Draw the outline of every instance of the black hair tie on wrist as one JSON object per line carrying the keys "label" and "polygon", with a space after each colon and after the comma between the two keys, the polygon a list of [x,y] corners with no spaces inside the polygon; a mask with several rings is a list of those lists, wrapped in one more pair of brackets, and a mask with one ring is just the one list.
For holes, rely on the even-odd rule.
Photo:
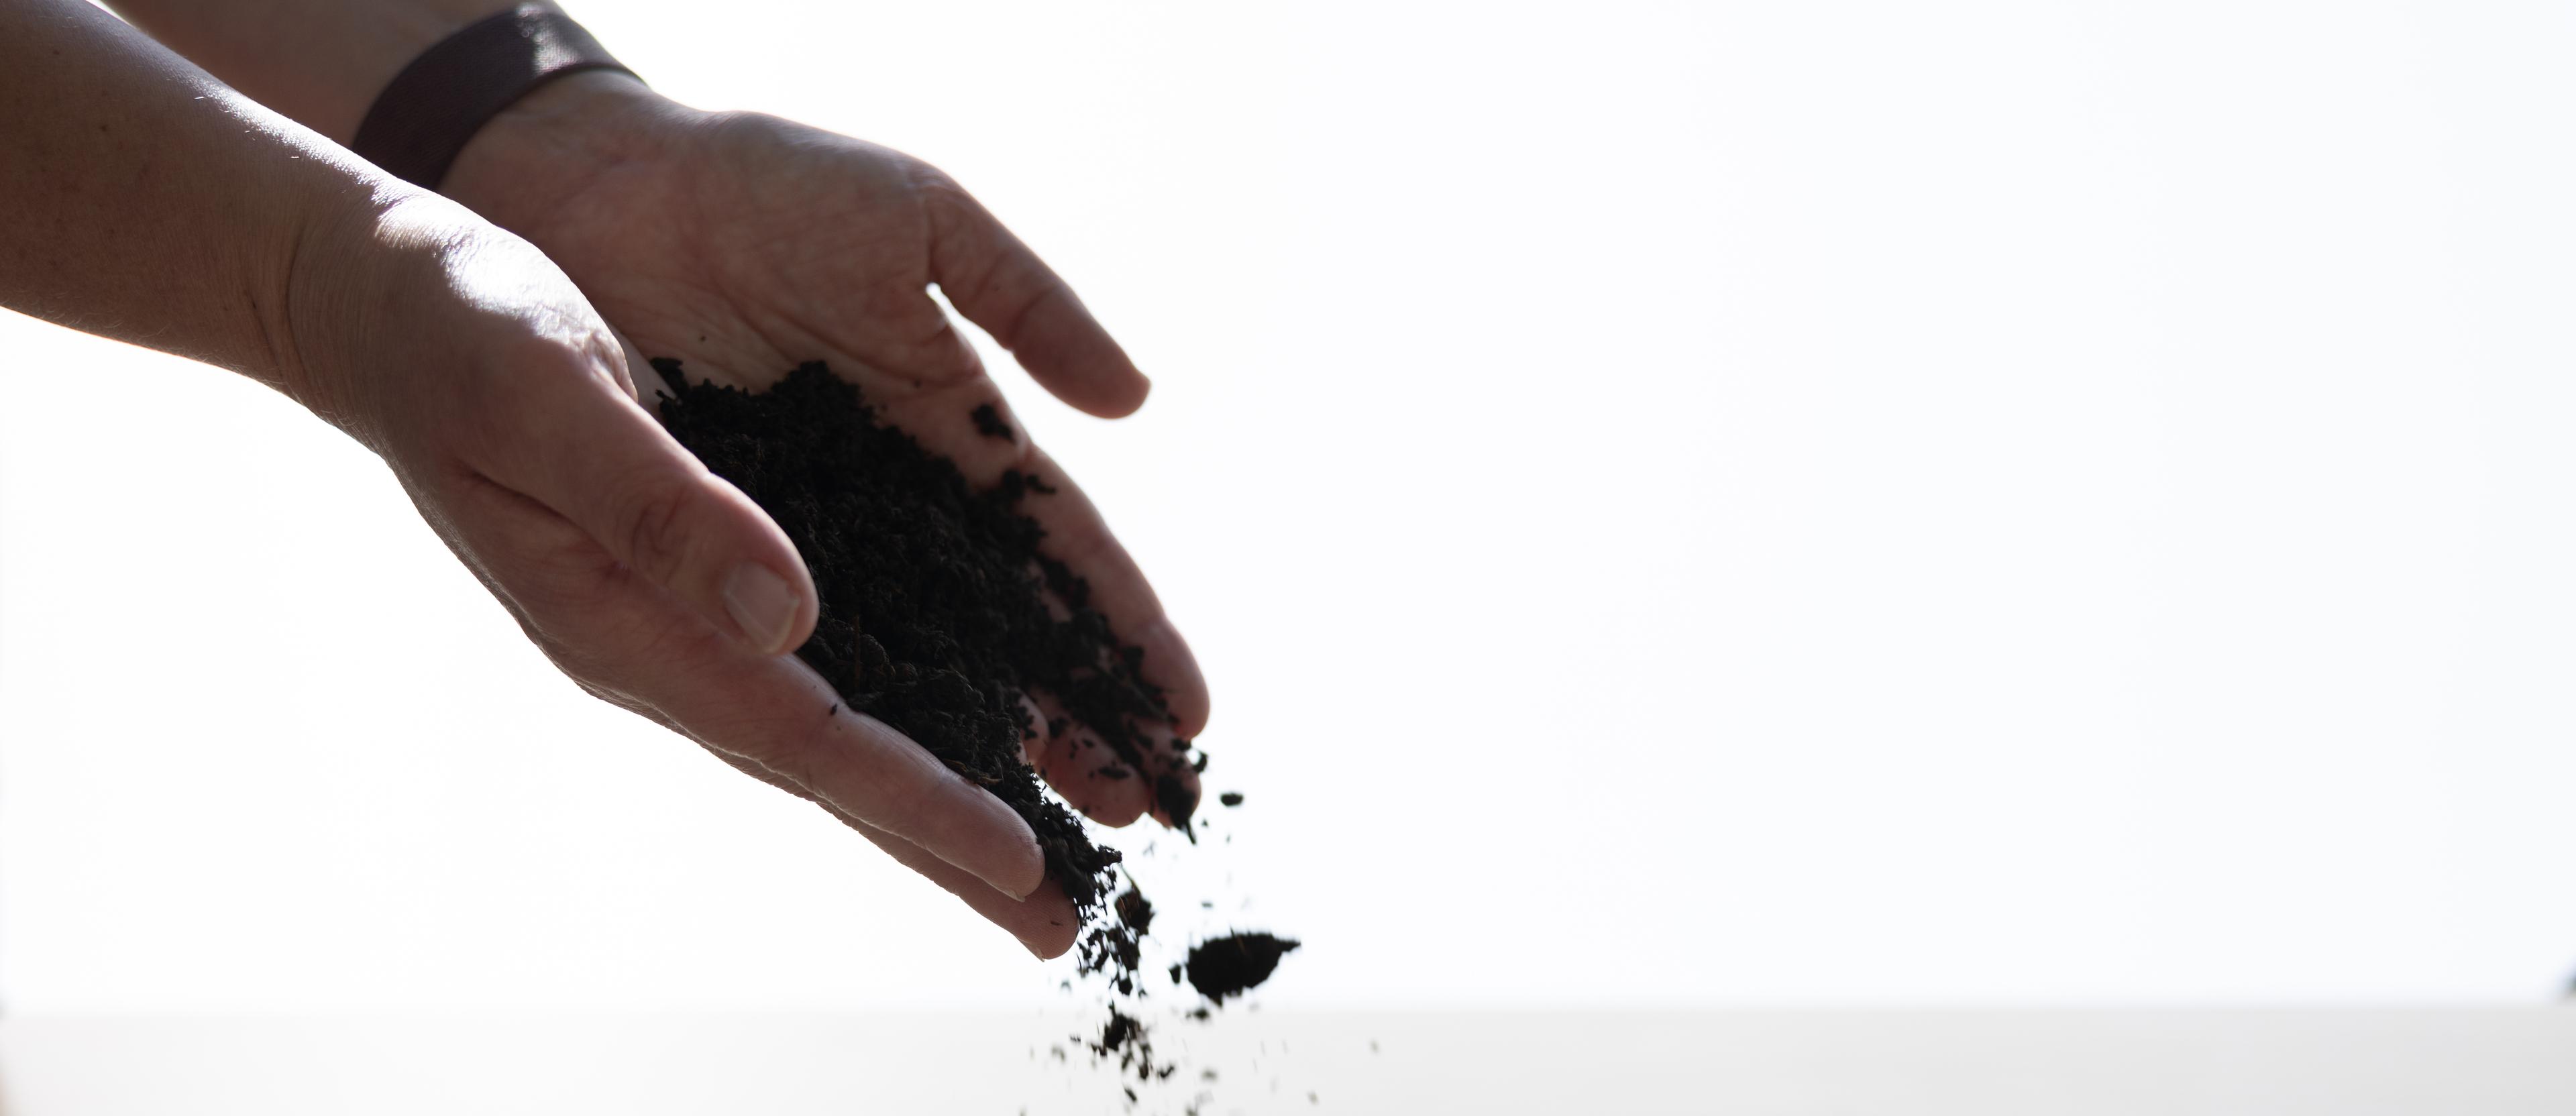
{"label": "black hair tie on wrist", "polygon": [[579,71],[606,69],[632,74],[577,23],[547,4],[526,3],[475,22],[429,48],[397,74],[368,109],[351,146],[355,153],[400,178],[435,190],[464,146],[485,123],[546,81]]}

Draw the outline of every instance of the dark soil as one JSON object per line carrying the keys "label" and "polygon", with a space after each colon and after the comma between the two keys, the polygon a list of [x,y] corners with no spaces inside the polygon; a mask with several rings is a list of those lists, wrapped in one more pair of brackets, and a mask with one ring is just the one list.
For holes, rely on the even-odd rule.
{"label": "dark soil", "polygon": [[[764,509],[792,540],[810,568],[821,600],[815,635],[796,652],[826,678],[848,706],[895,727],[967,779],[983,785],[1025,819],[1045,850],[1048,868],[1086,920],[1077,948],[1077,972],[1106,980],[1114,999],[1097,1037],[1074,1039],[1142,1083],[1169,1079],[1178,1067],[1157,1061],[1141,1011],[1140,964],[1155,908],[1133,884],[1109,898],[1120,877],[1119,852],[1099,846],[1024,760],[1022,742],[1052,727],[1027,723],[1021,698],[1034,690],[1048,694],[1119,757],[1101,777],[1153,777],[1157,803],[1192,842],[1196,794],[1169,771],[1184,762],[1203,772],[1208,758],[1183,739],[1154,755],[1142,727],[1171,721],[1162,691],[1142,677],[1142,651],[1118,640],[1081,578],[1041,550],[1045,531],[1020,508],[1057,492],[1041,478],[1007,471],[992,488],[976,491],[952,462],[880,420],[857,387],[808,362],[762,393],[687,381],[677,360],[651,362],[671,390],[659,413],[675,438]],[[1188,1018],[1207,1020],[1210,1007],[1262,983],[1297,942],[1263,933],[1237,933],[1200,943],[1171,973],[1207,998]],[[969,415],[981,436],[1016,442],[1018,434],[988,405]]]}
{"label": "dark soil", "polygon": [[969,417],[982,436],[1015,442],[1015,435],[1011,427],[1001,419],[996,408],[988,403],[974,408]]}
{"label": "dark soil", "polygon": [[[1135,1018],[1112,1006],[1109,1018],[1098,1038],[1086,1044],[1096,1059],[1117,1059],[1123,1072],[1133,1073],[1141,1082],[1169,1078],[1178,1069],[1174,1064],[1156,1062],[1148,1028]],[[1131,1088],[1127,1096],[1131,1102],[1137,1099]]]}
{"label": "dark soil", "polygon": [[1268,980],[1283,956],[1300,947],[1300,942],[1261,932],[1244,932],[1209,939],[1191,949],[1183,970],[1190,985],[1210,1000],[1220,1003]]}
{"label": "dark soil", "polygon": [[[976,492],[953,463],[879,420],[856,387],[810,361],[761,394],[685,379],[676,360],[652,362],[670,388],[660,418],[681,443],[770,514],[808,562],[821,600],[816,632],[797,653],[829,680],[849,706],[900,730],[960,774],[986,787],[1025,819],[1044,848],[1050,872],[1087,917],[1100,904],[1120,855],[1093,843],[1074,814],[1044,793],[1038,773],[1024,762],[1021,742],[1041,729],[1026,720],[1020,698],[1031,689],[1047,691],[1136,771],[1161,771],[1167,760],[1148,763],[1142,725],[1171,720],[1161,690],[1141,677],[1142,651],[1118,641],[1105,617],[1089,605],[1089,585],[1039,549],[1045,532],[1018,507],[1053,490],[1014,470],[990,490]],[[1176,823],[1186,826],[1197,801],[1177,779],[1166,779],[1160,800]],[[973,417],[990,437],[1014,435],[987,407]]]}

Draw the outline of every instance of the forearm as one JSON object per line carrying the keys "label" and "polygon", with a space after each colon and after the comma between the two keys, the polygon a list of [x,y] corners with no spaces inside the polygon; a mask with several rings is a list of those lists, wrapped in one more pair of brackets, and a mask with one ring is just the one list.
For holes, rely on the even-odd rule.
{"label": "forearm", "polygon": [[[515,6],[513,0],[113,0],[109,5],[162,42],[242,91],[341,144],[350,143],[373,101],[404,66],[438,42],[473,22]],[[439,189],[502,228],[535,236],[554,204],[602,166],[617,161],[637,116],[677,111],[630,76],[616,71],[589,71],[544,83],[485,125],[459,155]]]}
{"label": "forearm", "polygon": [[510,7],[512,0],[112,0],[107,5],[145,32],[244,93],[344,146],[349,143],[373,98],[412,59],[448,35],[482,17]]}
{"label": "forearm", "polygon": [[0,154],[0,299],[0,305],[88,331],[189,356],[257,377],[322,410],[330,407],[297,340],[301,324],[328,308],[295,302],[316,268],[332,266],[321,243],[369,222],[409,189],[260,107],[91,6],[71,0],[0,0]]}

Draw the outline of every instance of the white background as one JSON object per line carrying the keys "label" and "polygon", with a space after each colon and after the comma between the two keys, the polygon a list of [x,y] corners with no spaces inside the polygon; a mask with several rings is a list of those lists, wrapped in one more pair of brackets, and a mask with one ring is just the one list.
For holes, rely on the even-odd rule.
{"label": "white background", "polygon": [[[1208,922],[1268,926],[1309,940],[1267,992],[1272,1005],[2541,1001],[2576,967],[2576,444],[2574,16],[2557,4],[818,4],[599,3],[575,11],[662,90],[696,105],[766,109],[911,150],[953,171],[1069,276],[1158,382],[1144,413],[1100,424],[1006,380],[1020,414],[1099,498],[1195,643],[1216,691],[1210,790],[1245,790],[1232,842],[1150,870],[1168,902],[1232,876]],[[556,677],[356,445],[245,380],[10,317],[0,334],[0,1002],[13,1011],[524,1005],[728,1006],[1057,1003],[1048,968],[826,819]]]}

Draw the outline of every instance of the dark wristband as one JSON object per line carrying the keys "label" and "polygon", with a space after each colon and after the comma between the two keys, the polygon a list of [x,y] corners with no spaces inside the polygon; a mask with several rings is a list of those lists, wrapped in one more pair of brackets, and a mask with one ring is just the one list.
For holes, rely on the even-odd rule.
{"label": "dark wristband", "polygon": [[546,4],[526,3],[475,22],[429,48],[394,77],[370,107],[351,145],[354,152],[399,177],[434,191],[463,147],[486,122],[543,83],[578,71],[608,69],[632,74],[576,22]]}

